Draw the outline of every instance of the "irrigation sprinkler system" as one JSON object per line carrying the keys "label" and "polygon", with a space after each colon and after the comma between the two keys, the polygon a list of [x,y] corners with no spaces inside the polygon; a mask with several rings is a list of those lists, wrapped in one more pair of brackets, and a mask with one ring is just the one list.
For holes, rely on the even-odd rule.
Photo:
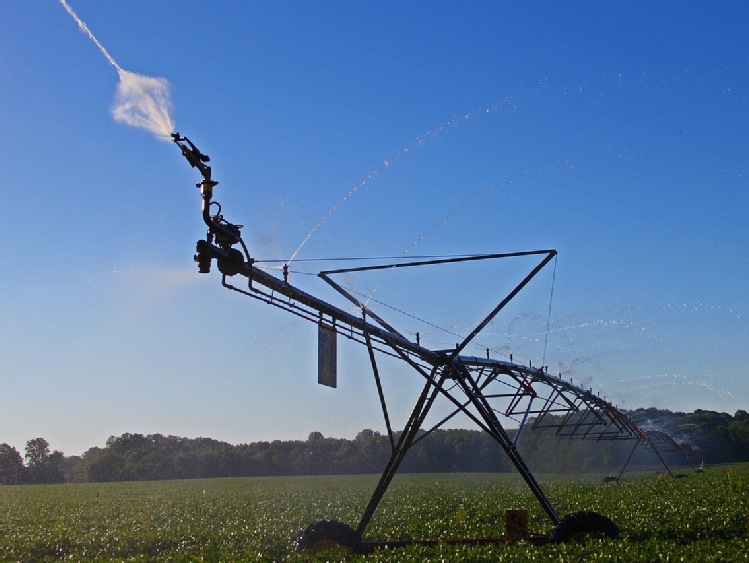
{"label": "irrigation sprinkler system", "polygon": [[[491,358],[468,355],[465,350],[530,281],[557,256],[555,249],[478,255],[425,260],[406,260],[364,267],[322,271],[317,275],[356,308],[356,315],[294,286],[288,279],[288,262],[283,267],[281,278],[258,267],[241,236],[242,226],[225,221],[219,204],[213,200],[213,188],[219,183],[213,180],[209,159],[188,138],[173,132],[167,80],[142,76],[122,69],[65,0],[60,3],[118,73],[120,81],[113,116],[119,121],[148,130],[159,137],[173,140],[192,167],[197,168],[203,179],[197,184],[202,198],[202,218],[208,228],[206,238],[198,241],[195,258],[200,273],[209,273],[214,262],[222,275],[222,286],[279,308],[317,324],[319,340],[318,382],[336,387],[336,342],[338,335],[364,345],[367,349],[391,448],[389,460],[356,528],[332,519],[312,523],[297,539],[298,550],[312,550],[335,544],[361,552],[380,545],[395,546],[398,542],[365,543],[362,537],[408,450],[460,413],[489,435],[512,463],[554,525],[548,536],[530,536],[520,527],[521,536],[528,541],[560,541],[589,532],[617,538],[620,529],[606,517],[589,510],[561,517],[517,450],[518,441],[525,427],[554,429],[557,435],[569,438],[599,440],[636,440],[622,474],[639,443],[654,450],[672,477],[661,451],[681,451],[689,462],[697,453],[660,431],[645,432],[626,415],[596,393],[550,374],[544,368]],[[432,349],[422,344],[417,332],[414,340],[391,325],[352,292],[336,281],[336,275],[397,268],[424,268],[445,264],[498,260],[519,257],[538,259],[534,267],[462,340],[449,349]],[[423,382],[423,387],[401,432],[393,430],[377,359],[384,355],[403,361]],[[428,413],[438,400],[452,405],[452,412],[431,428],[424,428]],[[499,420],[501,416],[519,423],[514,435],[508,432]],[[500,538],[450,540],[446,543],[486,543]],[[240,287],[228,281],[239,275],[248,281]]]}
{"label": "irrigation sprinkler system", "polygon": [[[494,440],[517,470],[554,525],[548,536],[535,536],[535,541],[563,541],[586,532],[616,538],[620,530],[609,518],[590,510],[563,516],[559,514],[519,453],[517,444],[524,428],[553,428],[557,435],[569,438],[596,440],[633,440],[649,444],[657,453],[660,446],[626,415],[598,394],[548,373],[546,369],[498,359],[465,355],[466,348],[505,307],[557,254],[555,249],[398,262],[365,267],[322,271],[317,275],[356,307],[356,315],[293,286],[289,281],[287,266],[276,276],[258,267],[241,236],[242,226],[228,222],[221,213],[221,206],[213,200],[213,190],[217,183],[212,177],[208,158],[187,138],[173,132],[172,138],[190,164],[201,172],[202,179],[197,185],[201,192],[203,220],[208,228],[206,238],[198,241],[195,259],[201,273],[209,273],[214,262],[221,274],[224,287],[294,314],[318,325],[319,343],[319,382],[336,387],[335,344],[338,335],[359,343],[367,349],[391,448],[390,458],[356,527],[334,520],[314,522],[298,536],[297,550],[313,550],[336,544],[361,553],[383,544],[365,543],[362,537],[408,450],[457,414],[464,415]],[[412,340],[386,321],[353,293],[334,280],[342,274],[392,268],[427,268],[438,264],[498,260],[520,256],[538,259],[537,264],[476,326],[463,340],[450,349],[431,349],[423,345],[418,336]],[[402,360],[423,380],[423,387],[402,430],[398,433],[392,428],[388,402],[382,386],[378,361],[381,354]],[[448,401],[453,411],[430,429],[423,428],[427,415],[437,401]],[[519,426],[513,435],[500,423],[500,416],[516,421]],[[247,279],[241,286],[229,282],[236,275]],[[470,539],[457,542],[503,541],[498,539]]]}

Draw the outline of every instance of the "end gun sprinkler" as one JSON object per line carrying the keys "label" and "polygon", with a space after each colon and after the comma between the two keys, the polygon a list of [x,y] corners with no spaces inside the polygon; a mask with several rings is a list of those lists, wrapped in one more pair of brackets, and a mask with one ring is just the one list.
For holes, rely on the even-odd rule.
{"label": "end gun sprinkler", "polygon": [[[204,179],[196,185],[201,191],[203,219],[208,228],[206,239],[198,241],[194,258],[198,265],[199,273],[210,273],[211,259],[216,258],[219,269],[223,274],[231,276],[237,274],[244,264],[247,256],[247,262],[251,262],[248,252],[241,238],[240,232],[242,225],[232,224],[225,220],[221,214],[221,207],[219,203],[212,201],[214,186],[218,185],[218,181],[213,180],[211,176],[211,167],[205,163],[210,162],[210,157],[201,152],[189,138],[181,136],[178,132],[173,132],[171,137],[191,166],[198,169]],[[212,203],[218,207],[218,213],[212,216],[210,210]],[[242,245],[244,252],[234,248],[237,243]],[[214,245],[214,240],[218,248]]]}

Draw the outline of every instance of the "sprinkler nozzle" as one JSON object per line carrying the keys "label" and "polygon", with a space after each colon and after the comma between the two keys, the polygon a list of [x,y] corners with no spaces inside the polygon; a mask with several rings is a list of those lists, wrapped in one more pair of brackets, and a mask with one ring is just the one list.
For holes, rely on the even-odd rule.
{"label": "sprinkler nozzle", "polygon": [[192,167],[198,168],[201,172],[205,180],[210,181],[210,175],[211,171],[210,167],[205,165],[205,163],[209,162],[210,158],[199,150],[189,138],[181,136],[177,131],[171,134],[172,139],[180,148],[183,154]]}

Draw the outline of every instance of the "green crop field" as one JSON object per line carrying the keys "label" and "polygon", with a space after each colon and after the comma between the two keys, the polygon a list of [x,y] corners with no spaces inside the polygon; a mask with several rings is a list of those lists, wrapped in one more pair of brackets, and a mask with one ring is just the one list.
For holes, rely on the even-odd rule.
{"label": "green crop field", "polygon": [[[77,484],[0,487],[0,561],[76,560],[207,561],[308,561],[316,557],[294,552],[294,539],[308,524],[321,519],[338,519],[355,527],[376,482],[375,475],[284,478],[249,478],[98,484]],[[608,560],[631,561],[746,561],[749,550],[749,464],[715,468],[680,479],[650,473],[626,475],[619,483],[603,484],[600,475],[583,478],[539,476],[542,483],[561,515],[589,508],[606,515],[617,523],[623,532],[619,539],[589,539],[582,543],[534,545],[524,542],[483,545],[412,545],[395,549],[378,549],[368,555],[334,552],[316,556],[319,560],[382,561],[585,561]],[[515,476],[488,474],[397,475],[367,531],[365,541],[498,537],[504,533],[504,510],[510,508],[528,509],[530,533],[546,534],[553,525],[522,482]]]}

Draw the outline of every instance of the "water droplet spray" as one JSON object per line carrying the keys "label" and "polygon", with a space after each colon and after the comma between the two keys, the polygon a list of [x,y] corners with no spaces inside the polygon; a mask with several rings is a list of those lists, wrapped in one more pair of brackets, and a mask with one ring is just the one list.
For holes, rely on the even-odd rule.
{"label": "water droplet spray", "polygon": [[116,69],[119,79],[116,95],[111,110],[113,118],[118,122],[147,130],[162,140],[171,141],[171,134],[175,128],[171,116],[170,85],[166,79],[140,75],[122,68],[98,40],[65,0],[60,0],[61,4],[76,22],[81,30],[91,39],[110,64]]}

